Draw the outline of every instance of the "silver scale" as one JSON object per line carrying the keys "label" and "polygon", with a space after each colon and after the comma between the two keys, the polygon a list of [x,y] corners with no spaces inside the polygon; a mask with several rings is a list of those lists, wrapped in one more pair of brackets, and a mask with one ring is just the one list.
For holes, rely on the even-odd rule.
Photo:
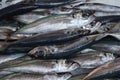
{"label": "silver scale", "polygon": [[11,5],[18,3],[24,0],[1,0],[0,3],[0,9],[4,8]]}

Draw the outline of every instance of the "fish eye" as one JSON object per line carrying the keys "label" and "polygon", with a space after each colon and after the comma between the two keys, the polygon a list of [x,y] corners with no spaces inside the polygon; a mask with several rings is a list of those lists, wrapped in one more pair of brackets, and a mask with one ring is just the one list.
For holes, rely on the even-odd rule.
{"label": "fish eye", "polygon": [[42,56],[40,57],[44,56],[44,52],[42,51],[36,51],[35,55],[36,53],[36,56],[40,56],[38,57]]}

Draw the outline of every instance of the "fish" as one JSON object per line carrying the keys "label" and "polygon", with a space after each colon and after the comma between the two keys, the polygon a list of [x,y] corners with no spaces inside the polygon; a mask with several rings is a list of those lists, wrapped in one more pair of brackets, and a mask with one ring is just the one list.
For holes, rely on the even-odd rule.
{"label": "fish", "polygon": [[20,53],[22,54],[17,54],[5,55],[0,56],[0,64],[3,63],[16,59],[21,57],[25,55],[26,54]]}
{"label": "fish", "polygon": [[83,19],[81,16],[81,14],[77,13],[73,15],[75,16],[74,17],[71,15],[54,15],[46,17],[42,19],[40,19],[32,23],[25,26],[17,31],[16,33],[46,33],[54,31],[66,29],[71,28],[81,28],[81,27],[86,25],[90,23],[94,20],[94,17],[92,15],[87,19]]}
{"label": "fish", "polygon": [[58,7],[64,5],[69,4],[73,1],[71,0],[51,0],[53,1],[49,0],[26,0],[22,3],[31,4],[35,6],[39,6],[41,8],[49,8]]}
{"label": "fish", "polygon": [[109,44],[99,43],[92,46],[91,47],[92,49],[105,52],[112,53],[116,55],[120,55],[119,51],[120,53],[120,44],[118,45],[117,46],[117,42],[114,44]]}
{"label": "fish", "polygon": [[37,74],[30,74],[18,73],[15,73],[11,74],[0,79],[3,80],[9,80],[7,79],[12,80],[68,80],[71,76],[72,75],[65,73],[67,74],[47,74],[43,75]]}
{"label": "fish", "polygon": [[[77,40],[74,42],[68,45],[66,45],[61,48],[58,48],[60,47],[55,45],[51,46],[40,46],[35,48],[28,53],[28,55],[29,55],[36,58],[50,59],[54,59],[67,58],[73,55],[76,55],[74,54],[80,51],[90,47],[92,45],[98,42],[100,41],[98,40],[101,40],[104,36],[104,39],[106,35],[101,35],[101,37],[98,33],[98,35],[92,35],[86,36]],[[96,38],[99,37],[98,39]]]}
{"label": "fish", "polygon": [[11,73],[12,71],[12,73],[16,72],[25,73],[31,73],[44,74],[59,73],[64,73],[62,72],[66,73],[65,72],[72,74],[72,76],[80,75],[83,74],[91,72],[92,70],[100,65],[101,65],[107,62],[115,59],[115,56],[114,55],[109,53],[95,52],[91,52],[89,53],[88,53],[76,56],[75,58],[71,58],[66,60],[66,59],[50,60],[35,60],[25,61],[21,63],[15,64],[6,68],[2,69],[1,70],[1,74],[3,73],[4,75],[4,72]]}
{"label": "fish", "polygon": [[120,58],[116,58],[115,60],[111,61],[108,62],[103,65],[102,65],[99,67],[95,69],[91,72],[85,77],[81,80],[89,80],[102,79],[107,79],[116,78],[120,78],[119,74],[120,75],[119,71],[120,72],[119,68],[120,70]]}
{"label": "fish", "polygon": [[120,18],[119,14],[117,17],[117,15],[115,16],[106,16],[100,17],[96,17],[94,21],[97,22],[99,22],[103,25],[107,23],[114,22],[119,22]]}
{"label": "fish", "polygon": [[93,69],[98,67],[103,64],[107,62],[115,59],[116,57],[111,53],[104,52],[98,51],[89,51],[91,52],[87,52],[83,54],[82,54],[77,53],[79,54],[75,57],[70,59],[70,61],[71,61],[75,62],[79,64],[81,68],[89,68]]}
{"label": "fish", "polygon": [[67,3],[69,3],[73,0],[68,0],[64,1],[66,0],[62,1],[61,0],[59,1],[60,0],[55,1],[57,0],[53,1],[50,0],[44,1],[39,0],[41,1],[38,0],[36,1],[37,0],[25,0],[20,3],[11,5],[4,8],[0,9],[0,19],[7,19],[5,18],[11,17],[22,14],[29,12],[35,9],[42,8],[50,8],[55,7],[66,4]]}
{"label": "fish", "polygon": [[94,27],[90,29],[91,32],[89,33],[97,33],[95,34],[99,33],[97,34],[105,33],[109,33],[118,32],[119,31],[120,23],[112,22],[108,23],[107,23],[103,25],[100,23],[99,22],[97,27]]}
{"label": "fish", "polygon": [[81,10],[90,10],[95,11],[108,12],[120,12],[120,7],[107,4],[99,3],[82,3],[84,4],[80,4],[74,7],[75,8]]}
{"label": "fish", "polygon": [[116,13],[112,12],[98,12],[100,11],[96,12],[93,14],[97,17],[108,16],[113,16],[120,15],[120,12],[114,12]]}
{"label": "fish", "polygon": [[[9,49],[10,48],[13,46],[17,46],[19,51],[20,48],[18,47],[24,47],[22,46],[27,47],[35,47],[40,45],[44,45],[57,44],[61,44],[67,42],[69,41],[67,40],[71,41],[83,36],[90,34],[89,31],[89,30],[74,29],[64,29],[66,30],[61,30],[57,31],[44,34],[37,34],[33,36],[21,39],[20,40],[9,43],[7,42],[8,43],[5,42],[1,43],[1,46],[3,47],[0,47],[5,49],[1,49],[1,54],[2,52],[5,53],[6,51],[6,54]],[[13,50],[15,50],[14,47]],[[16,33],[15,35],[17,35]]]}
{"label": "fish", "polygon": [[19,15],[13,18],[16,20],[20,22],[25,24],[29,24],[36,21],[36,20],[41,19],[50,15],[47,14],[50,14],[45,11],[43,11],[44,13],[42,15],[42,11],[40,12],[36,13],[38,12],[32,12],[20,15]]}
{"label": "fish", "polygon": [[68,71],[68,73],[73,70],[74,70],[80,66],[76,63],[71,61],[70,61],[63,59],[65,60],[44,60],[46,61],[42,60],[34,60],[28,61],[18,64],[12,66],[4,69],[2,71],[16,72],[27,73],[33,73],[42,74],[46,74],[61,73],[67,73]]}
{"label": "fish", "polygon": [[24,0],[16,0],[18,1],[14,0],[1,0],[0,4],[0,6],[1,4],[0,9],[2,9],[11,5],[20,3]]}
{"label": "fish", "polygon": [[22,14],[30,11],[38,8],[38,6],[28,5],[30,4],[16,4],[9,6],[2,9],[0,9],[0,20],[1,20],[13,17],[13,16]]}
{"label": "fish", "polygon": [[[18,56],[18,55],[20,55],[20,54],[17,54],[17,56],[15,56],[14,58],[11,59],[10,58],[5,60],[4,58],[3,60],[1,60],[1,64],[0,64],[0,71],[6,68],[11,67],[11,66],[24,62],[25,61],[33,60],[34,59],[28,56],[23,54],[24,56],[22,56],[20,57],[20,56]],[[8,56],[11,57],[11,56]],[[4,59],[4,62],[3,62]],[[2,56],[1,56],[2,57]],[[13,57],[13,56],[12,56]],[[15,57],[16,57],[16,58]],[[1,59],[2,59],[2,58]]]}

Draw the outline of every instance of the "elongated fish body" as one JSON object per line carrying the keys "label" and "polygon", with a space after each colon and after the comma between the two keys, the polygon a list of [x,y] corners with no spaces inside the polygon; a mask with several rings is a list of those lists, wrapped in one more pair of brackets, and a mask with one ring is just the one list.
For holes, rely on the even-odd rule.
{"label": "elongated fish body", "polygon": [[[58,44],[68,42],[76,39],[83,36],[91,34],[89,32],[89,30],[83,30],[79,29],[75,28],[77,29],[69,29],[61,30],[57,31],[44,34],[38,34],[31,37],[25,38],[14,42],[8,43],[6,43],[4,44],[5,43],[1,43],[1,46],[3,44],[4,47],[5,48],[2,50],[1,49],[1,54],[3,50],[4,53],[5,51],[4,49],[6,49],[6,52],[13,46],[17,46],[18,48],[21,47],[34,47],[42,45],[43,45]],[[0,47],[2,48],[3,48],[3,47]]]}
{"label": "elongated fish body", "polygon": [[96,17],[94,21],[97,22],[99,22],[104,25],[104,24],[112,22],[119,22],[120,18],[119,14],[117,17],[117,15],[115,16],[106,16],[100,17]]}
{"label": "elongated fish body", "polygon": [[105,64],[95,69],[90,73],[83,79],[81,80],[88,80],[91,79],[89,80],[103,79],[116,78],[120,78],[119,74],[120,76],[120,58],[118,58],[112,61],[108,62]]}
{"label": "elongated fish body", "polygon": [[[49,60],[44,61],[40,60],[36,60],[28,61],[21,63],[13,65],[7,68],[5,68],[1,70],[3,72],[0,74],[7,73],[5,74],[9,73],[8,74],[11,72],[15,72],[28,73],[37,73],[42,74],[55,73],[68,72],[72,74],[72,76],[78,75],[86,73],[88,73],[93,69],[97,67],[102,64],[111,60],[114,60],[115,58],[112,54],[108,53],[110,54],[106,53],[101,53],[99,54],[95,52],[96,53],[91,53],[87,54],[87,53],[83,55],[80,55],[75,58],[74,58],[67,60],[51,60],[47,61]],[[87,63],[88,62],[90,63]]]}
{"label": "elongated fish body", "polygon": [[21,57],[25,55],[25,54],[20,53],[22,54],[17,54],[5,55],[1,55],[0,58],[0,64],[6,62],[13,60],[14,60]]}
{"label": "elongated fish body", "polygon": [[0,9],[7,7],[11,5],[20,3],[21,2],[25,0],[2,0],[0,3],[1,4]]}
{"label": "elongated fish body", "polygon": [[120,55],[119,51],[120,53],[120,45],[111,45],[107,44],[109,45],[105,44],[97,44],[92,46],[91,47],[91,48],[97,50],[110,53],[110,52],[115,54]]}
{"label": "elongated fish body", "polygon": [[[17,47],[15,46],[16,47],[11,47],[7,49],[6,48],[6,52],[5,50],[6,54],[10,54],[19,53],[17,54],[21,53],[25,53],[24,54],[28,52],[35,47]],[[20,49],[22,48],[22,50]]]}
{"label": "elongated fish body", "polygon": [[[101,37],[98,33],[98,35],[94,35],[86,36],[82,38],[81,38],[74,42],[69,45],[65,46],[61,48],[60,48],[54,45],[52,46],[41,46],[36,48],[32,50],[28,53],[30,56],[33,56],[37,58],[51,59],[55,58],[53,59],[62,58],[67,58],[69,55],[69,57],[74,54],[75,56],[75,52],[76,53],[84,49],[89,48],[89,47],[97,42],[99,42],[99,40],[100,40],[107,35],[101,35]],[[96,40],[96,39],[98,36],[99,38]]]}
{"label": "elongated fish body", "polygon": [[97,11],[110,12],[120,12],[120,7],[111,5],[104,4],[98,3],[85,3],[78,5],[75,7],[81,10],[90,10]]}
{"label": "elongated fish body", "polygon": [[6,71],[0,71],[0,78],[4,77],[5,76],[13,73],[14,72]]}
{"label": "elongated fish body", "polygon": [[1,20],[12,17],[16,15],[19,15],[30,11],[38,8],[38,6],[35,6],[27,4],[15,4],[4,8],[0,10],[0,20]]}
{"label": "elongated fish body", "polygon": [[46,14],[45,12],[47,11],[44,11],[44,14],[39,14],[42,12],[37,13],[31,12],[32,13],[28,13],[21,15],[16,16],[15,19],[16,20],[25,24],[29,24],[36,21],[36,20],[41,19],[48,16],[47,12]]}
{"label": "elongated fish body", "polygon": [[13,73],[15,74],[11,74],[0,79],[3,80],[9,80],[7,79],[12,80],[67,80],[72,76],[69,74],[61,74],[63,75],[51,74],[42,75],[38,74],[26,74],[22,73],[24,74],[20,73]]}
{"label": "elongated fish body", "polygon": [[88,52],[84,54],[80,54],[80,56],[78,53],[78,56],[74,58],[70,59],[70,61],[73,60],[71,61],[77,62],[80,66],[82,68],[95,68],[107,62],[115,59],[115,56],[111,53],[99,52],[101,51],[97,52],[99,51],[91,51],[93,52]]}
{"label": "elongated fish body", "polygon": [[15,59],[10,60],[0,64],[0,71],[5,68],[7,68],[20,63],[27,61],[32,60],[32,58],[28,56],[27,57],[26,55]]}
{"label": "elongated fish body", "polygon": [[23,2],[26,3],[32,4],[36,6],[39,6],[41,8],[51,8],[61,6],[66,4],[70,4],[69,3],[73,1],[71,0],[51,0],[53,1],[49,0],[27,0]]}
{"label": "elongated fish body", "polygon": [[79,13],[74,15],[76,15],[76,16],[74,19],[72,16],[66,15],[59,15],[51,16],[47,18],[41,20],[41,19],[26,26],[25,26],[16,32],[17,33],[43,33],[55,31],[64,29],[73,28],[82,28],[80,27],[88,24],[94,20],[94,18],[95,17],[91,16],[87,19],[85,20],[81,18],[80,17]]}
{"label": "elongated fish body", "polygon": [[112,22],[111,23],[107,23],[103,25],[102,24],[98,22],[97,24],[96,22],[96,27],[89,28],[88,30],[90,30],[90,33],[95,33],[97,34],[100,33],[98,34],[103,33],[109,33],[118,32],[119,31],[120,23],[116,23]]}
{"label": "elongated fish body", "polygon": [[96,12],[93,14],[97,17],[108,16],[113,16],[120,15],[120,12]]}
{"label": "elongated fish body", "polygon": [[69,72],[73,70],[74,70],[80,66],[76,63],[71,61],[63,60],[53,60],[49,61],[51,60],[47,61],[46,59],[46,61],[38,60],[31,60],[33,61],[29,61],[18,64],[11,66],[11,69],[10,67],[2,70],[13,72],[17,72],[28,73],[32,73],[45,74],[58,73]]}

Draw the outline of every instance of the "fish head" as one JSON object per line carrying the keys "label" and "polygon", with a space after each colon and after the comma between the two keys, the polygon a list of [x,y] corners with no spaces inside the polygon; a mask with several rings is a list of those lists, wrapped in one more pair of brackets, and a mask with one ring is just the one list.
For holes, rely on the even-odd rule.
{"label": "fish head", "polygon": [[44,57],[57,51],[58,49],[54,46],[46,46],[42,47],[44,46],[41,46],[37,47],[30,51],[28,54],[29,55],[33,57],[37,57],[35,58],[40,57]]}

